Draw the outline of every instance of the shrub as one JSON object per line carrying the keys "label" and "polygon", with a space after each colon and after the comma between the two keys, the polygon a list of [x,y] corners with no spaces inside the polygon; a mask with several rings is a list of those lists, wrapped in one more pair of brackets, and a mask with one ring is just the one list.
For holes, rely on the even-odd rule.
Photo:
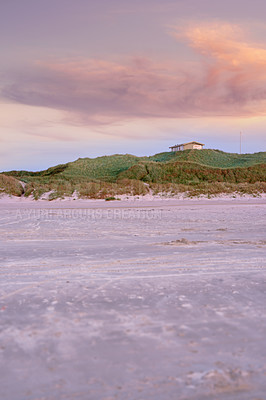
{"label": "shrub", "polygon": [[121,200],[114,197],[108,197],[104,199],[106,200],[104,201],[108,201]]}

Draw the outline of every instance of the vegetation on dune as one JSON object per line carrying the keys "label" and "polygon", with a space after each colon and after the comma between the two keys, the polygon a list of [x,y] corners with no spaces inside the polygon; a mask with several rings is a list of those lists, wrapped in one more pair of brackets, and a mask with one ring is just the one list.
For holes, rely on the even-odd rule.
{"label": "vegetation on dune", "polygon": [[82,198],[94,198],[101,199],[112,198],[112,197],[125,194],[130,195],[143,195],[147,194],[149,190],[147,186],[143,182],[135,180],[123,179],[118,182],[113,183],[111,182],[97,181],[99,182],[84,182],[79,186],[77,187],[77,191]]}
{"label": "vegetation on dune", "polygon": [[62,179],[64,178],[56,179],[55,177],[49,178],[39,178],[33,179],[31,178],[26,185],[24,193],[26,197],[31,196],[37,200],[45,193],[49,193],[48,199],[51,200],[68,196],[72,196],[75,192],[82,198],[90,198],[103,199],[117,195],[127,194],[136,195],[142,195],[147,193],[148,189],[145,183],[136,180],[122,179],[118,182],[109,182],[97,180],[91,181],[83,178],[73,179]]}
{"label": "vegetation on dune", "polygon": [[76,177],[85,177],[89,179],[103,180],[109,182],[114,182],[119,174],[139,162],[140,158],[135,156],[129,155],[115,155],[109,156],[99,157],[95,159],[91,159],[87,158],[83,159],[79,159],[76,161],[68,164],[68,166],[61,175],[67,178]]}
{"label": "vegetation on dune", "polygon": [[61,178],[57,179],[53,176],[49,177],[40,178],[42,177],[32,178],[24,181],[26,183],[24,195],[27,197],[32,195],[36,200],[40,198],[44,193],[51,192],[50,200],[57,198],[66,196],[70,196],[74,193],[75,189],[75,183]]}
{"label": "vegetation on dune", "polygon": [[160,153],[150,157],[149,158],[150,161],[162,162],[175,161],[183,161],[194,162],[203,165],[216,168],[226,168],[247,167],[258,164],[266,163],[266,153],[264,152],[257,153],[251,154],[247,154],[227,153],[219,150],[207,149],[201,150],[188,150],[177,152],[172,152]]}
{"label": "vegetation on dune", "polygon": [[241,183],[245,182],[250,183],[254,183],[260,181],[265,181],[266,175],[266,164],[260,164],[245,168],[212,168],[194,163],[176,161],[178,162],[158,163],[154,162],[140,163],[130,168],[126,171],[120,174],[120,177],[131,179],[138,179],[146,182],[161,183],[170,182],[182,184],[196,184],[202,182],[220,182]]}
{"label": "vegetation on dune", "polygon": [[0,174],[0,192],[10,195],[19,196],[21,196],[24,192],[23,186],[21,184],[17,179],[11,176],[7,176],[3,174]]}
{"label": "vegetation on dune", "polygon": [[23,171],[15,171],[5,172],[6,175],[10,175],[27,181],[30,177],[37,178],[51,177],[70,178],[79,178],[81,177],[92,180],[101,180],[114,182],[121,173],[127,170],[131,167],[141,162],[145,163],[150,162],[168,163],[169,162],[190,162],[199,164],[205,166],[216,168],[227,168],[248,167],[253,165],[266,163],[266,152],[239,155],[239,154],[226,153],[218,150],[188,150],[177,152],[169,152],[161,153],[148,157],[137,157],[129,154],[123,155],[116,155],[99,157],[94,159],[88,158],[79,159],[73,162],[58,165],[50,168],[44,171],[35,172]]}
{"label": "vegetation on dune", "polygon": [[[175,193],[186,192],[190,195],[228,193],[234,191],[256,193],[265,191],[266,163],[266,153],[244,154],[243,155],[227,153],[217,150],[187,150],[179,152],[167,152],[148,157],[138,157],[131,155],[118,155],[99,157],[94,159],[86,158],[65,164],[61,164],[43,171],[36,172],[22,171],[10,171],[0,175],[0,190],[10,194],[32,196],[36,199],[40,198],[43,194],[48,192],[50,201],[59,197],[70,196],[75,192],[81,197],[88,198],[106,198],[124,194],[142,195],[151,191],[157,194],[160,186],[160,192]],[[26,184],[24,192],[19,180]]]}
{"label": "vegetation on dune", "polygon": [[266,182],[257,182],[253,184],[247,183],[241,183],[239,184],[223,182],[215,182],[213,183],[204,182],[193,185],[187,185],[172,183],[163,183],[165,184],[151,183],[150,188],[154,194],[165,194],[169,196],[173,196],[181,193],[185,193],[189,197],[197,197],[203,195],[205,195],[209,197],[214,196],[221,194],[225,194],[236,193],[240,195],[248,194],[249,195],[257,196],[262,193],[266,193]]}

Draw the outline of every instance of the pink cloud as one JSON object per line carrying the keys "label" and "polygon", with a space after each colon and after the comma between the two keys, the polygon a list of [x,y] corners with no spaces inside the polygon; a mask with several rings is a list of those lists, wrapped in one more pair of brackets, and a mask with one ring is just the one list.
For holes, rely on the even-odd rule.
{"label": "pink cloud", "polygon": [[205,89],[211,89],[214,102],[226,106],[226,104],[237,106],[236,112],[243,116],[251,114],[260,115],[265,113],[266,109],[266,49],[247,42],[243,39],[244,33],[238,26],[227,24],[217,24],[204,24],[188,28],[182,32],[175,32],[174,35],[178,38],[182,37],[186,39],[189,45],[204,57],[202,61],[205,66],[206,74]]}
{"label": "pink cloud", "polygon": [[133,58],[125,62],[111,62],[103,60],[95,60],[38,62],[28,70],[8,77],[14,83],[3,86],[2,97],[18,103],[57,109],[67,112],[68,120],[72,118],[74,124],[104,124],[115,121],[138,118],[180,118],[208,116],[249,116],[264,115],[266,110],[266,50],[243,40],[243,33],[238,27],[226,24],[192,26],[180,32],[175,30],[172,34],[175,38],[184,40],[202,57],[187,69],[181,61],[180,65],[164,61],[160,63],[144,58]]}

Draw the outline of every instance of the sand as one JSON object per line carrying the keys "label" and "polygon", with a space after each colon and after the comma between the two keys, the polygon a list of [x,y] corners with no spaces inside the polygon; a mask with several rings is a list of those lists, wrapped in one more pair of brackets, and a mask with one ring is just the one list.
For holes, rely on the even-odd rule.
{"label": "sand", "polygon": [[77,200],[37,201],[5,197],[0,200],[0,261],[1,271],[0,294],[0,398],[7,400],[110,399],[159,400],[200,400],[207,399],[246,400],[265,399],[266,387],[266,352],[265,348],[266,316],[265,224],[266,202],[264,198],[174,199],[125,199],[114,202]]}

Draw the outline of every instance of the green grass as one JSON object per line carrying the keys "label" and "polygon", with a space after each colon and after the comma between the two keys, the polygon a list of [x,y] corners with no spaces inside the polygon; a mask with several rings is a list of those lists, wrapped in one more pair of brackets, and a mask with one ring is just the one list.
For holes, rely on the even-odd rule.
{"label": "green grass", "polygon": [[[0,188],[7,193],[15,193],[19,196],[24,192],[18,180],[26,182],[25,196],[33,195],[37,200],[44,192],[51,192],[50,199],[72,195],[75,190],[84,198],[104,198],[122,194],[145,194],[149,189],[148,185],[157,184],[171,184],[188,186],[192,189],[196,187],[200,190],[204,190],[203,184],[227,183],[233,185],[246,184],[253,185],[257,182],[266,182],[266,152],[242,155],[222,152],[220,150],[204,150],[188,150],[180,152],[167,152],[148,157],[137,157],[133,155],[116,155],[100,157],[94,159],[88,158],[79,159],[73,162],[57,165],[46,170],[37,172],[23,171],[10,171],[0,175],[2,182]],[[8,182],[7,178],[14,178]]]}
{"label": "green grass", "polygon": [[249,183],[253,183],[266,180],[266,164],[260,164],[244,168],[216,168],[204,166],[196,163],[188,162],[178,162],[169,162],[165,163],[153,162],[140,163],[130,168],[126,171],[120,174],[119,177],[123,178],[140,180],[145,182],[162,183],[169,182],[183,184],[196,184],[200,182],[222,182],[241,183],[245,182]]}
{"label": "green grass", "polygon": [[161,162],[178,161],[182,161],[195,162],[199,164],[211,167],[218,168],[226,168],[247,167],[258,164],[266,163],[266,152],[263,152],[251,154],[244,154],[228,153],[218,150],[206,149],[201,150],[188,150],[177,152],[170,152],[157,154],[148,158],[152,161]]}
{"label": "green grass", "polygon": [[74,162],[68,163],[67,168],[60,174],[66,178],[71,177],[85,177],[89,179],[103,180],[110,182],[114,182],[119,174],[139,162],[140,158],[135,156],[129,155],[115,155],[109,156],[100,157],[93,159],[87,158],[83,159],[79,159]]}
{"label": "green grass", "polygon": [[249,167],[254,165],[266,163],[266,152],[239,155],[234,153],[227,153],[217,150],[203,149],[205,150],[187,150],[179,152],[169,152],[161,153],[148,157],[137,157],[129,154],[123,155],[119,155],[105,156],[92,159],[90,158],[84,158],[65,164],[61,164],[43,171],[38,172],[16,171],[5,172],[6,175],[10,175],[27,181],[31,178],[41,177],[40,178],[60,177],[65,179],[70,178],[78,178],[83,177],[87,179],[96,180],[115,181],[121,172],[128,170],[131,167],[139,163],[154,162],[166,163],[171,162],[190,162],[199,164],[205,166],[216,168],[226,168]]}

